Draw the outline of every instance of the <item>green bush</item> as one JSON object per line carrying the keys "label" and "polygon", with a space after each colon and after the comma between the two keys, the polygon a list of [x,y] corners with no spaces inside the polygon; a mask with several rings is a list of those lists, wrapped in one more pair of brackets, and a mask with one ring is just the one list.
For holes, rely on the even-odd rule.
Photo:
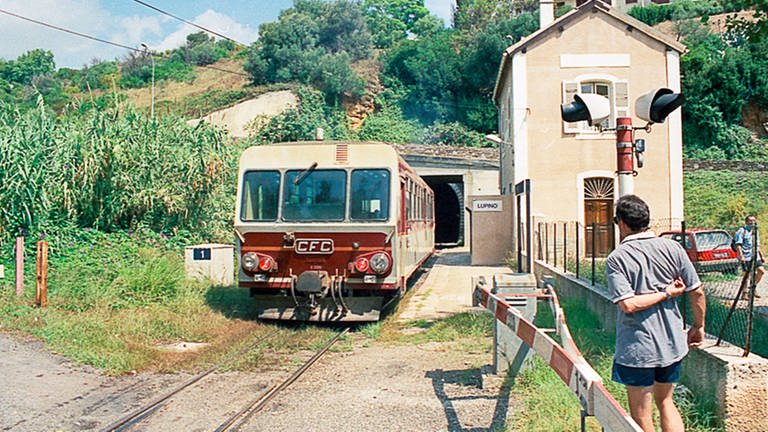
{"label": "green bush", "polygon": [[402,112],[398,106],[392,106],[386,105],[378,112],[374,113],[366,118],[363,124],[356,134],[357,138],[362,141],[377,141],[397,143],[415,143],[423,130],[417,121],[404,119]]}
{"label": "green bush", "polygon": [[299,106],[272,117],[268,122],[257,130],[251,142],[257,145],[269,143],[309,140],[314,140],[317,127],[325,130],[325,139],[331,140],[338,139],[345,139],[349,137],[345,122],[345,116],[337,113],[327,107],[320,92],[311,88],[302,86],[296,89],[296,93],[299,100]]}

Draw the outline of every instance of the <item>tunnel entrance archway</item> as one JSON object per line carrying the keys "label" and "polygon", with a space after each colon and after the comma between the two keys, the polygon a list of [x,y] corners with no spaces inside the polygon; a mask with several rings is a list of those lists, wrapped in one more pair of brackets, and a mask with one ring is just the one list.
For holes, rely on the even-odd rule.
{"label": "tunnel entrance archway", "polygon": [[433,190],[435,195],[435,242],[437,247],[447,247],[465,244],[464,233],[464,191],[463,178],[460,176],[424,176],[424,179]]}

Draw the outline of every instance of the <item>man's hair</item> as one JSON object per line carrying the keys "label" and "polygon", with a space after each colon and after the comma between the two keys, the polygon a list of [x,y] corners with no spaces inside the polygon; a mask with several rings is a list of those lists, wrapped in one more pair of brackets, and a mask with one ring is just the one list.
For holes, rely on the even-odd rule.
{"label": "man's hair", "polygon": [[633,231],[641,231],[648,228],[650,220],[650,213],[648,205],[642,199],[635,195],[626,195],[619,198],[616,204],[616,216],[628,226]]}
{"label": "man's hair", "polygon": [[745,223],[747,223],[750,218],[755,218],[756,220],[756,216],[754,214],[750,214],[745,217]]}

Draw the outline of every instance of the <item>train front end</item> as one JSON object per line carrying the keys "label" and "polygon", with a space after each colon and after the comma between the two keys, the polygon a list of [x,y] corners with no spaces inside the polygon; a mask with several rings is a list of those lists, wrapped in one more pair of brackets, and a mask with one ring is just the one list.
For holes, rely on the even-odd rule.
{"label": "train front end", "polygon": [[331,143],[285,143],[246,149],[241,159],[235,226],[240,260],[239,285],[250,289],[259,317],[265,319],[311,321],[377,321],[384,305],[400,293],[404,283],[399,276],[393,248],[396,239],[398,190],[397,154],[387,145]]}

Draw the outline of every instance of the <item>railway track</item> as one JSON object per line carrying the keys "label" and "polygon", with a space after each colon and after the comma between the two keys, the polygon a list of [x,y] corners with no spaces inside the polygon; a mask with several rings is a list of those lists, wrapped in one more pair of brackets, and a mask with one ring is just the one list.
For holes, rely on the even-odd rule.
{"label": "railway track", "polygon": [[[170,398],[199,382],[212,373],[273,337],[277,334],[272,333],[259,338],[247,346],[230,355],[220,362],[201,373],[184,382],[173,390],[153,400],[110,424],[100,431],[104,432],[115,432],[129,430],[149,417],[168,402]],[[262,408],[281,391],[287,387],[302,375],[313,364],[319,359],[345,334],[351,329],[346,328],[331,339],[287,379],[281,383],[272,385],[257,398],[249,403],[242,409],[228,419],[218,427],[215,431],[227,431],[238,430],[247,420],[251,416]]]}
{"label": "railway track", "polygon": [[279,384],[272,386],[251,402],[220,425],[215,432],[236,431],[247,422],[250,417],[262,409],[273,398],[297,379],[318,360],[344,335],[351,329],[346,327],[344,330],[333,337],[306,362],[301,366],[290,376],[285,380]]}
{"label": "railway track", "polygon": [[103,428],[101,432],[110,432],[127,430],[147,417],[163,405],[173,396],[185,389],[193,385],[215,371],[274,336],[274,332],[259,338],[250,344],[230,355],[220,362],[185,382],[173,390],[159,397]]}

